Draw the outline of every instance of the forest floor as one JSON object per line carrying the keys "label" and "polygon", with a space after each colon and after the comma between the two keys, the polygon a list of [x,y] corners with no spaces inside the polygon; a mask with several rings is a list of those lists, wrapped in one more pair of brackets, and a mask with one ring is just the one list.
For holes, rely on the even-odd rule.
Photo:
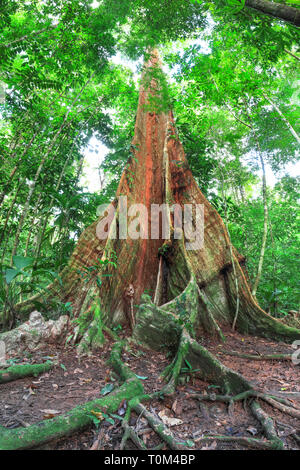
{"label": "forest floor", "polygon": [[[21,358],[13,358],[16,363],[40,363],[48,359],[57,361],[58,365],[48,372],[36,378],[29,377],[1,385],[0,425],[10,428],[25,426],[62,414],[75,406],[99,397],[118,385],[116,378],[106,363],[109,357],[112,345],[111,341],[107,341],[102,351],[97,355],[79,358],[74,347],[60,348],[50,346]],[[145,403],[148,409],[163,420],[170,418],[174,424],[170,429],[179,440],[193,440],[196,444],[189,450],[234,449],[246,449],[235,442],[212,441],[204,443],[196,441],[203,436],[218,435],[254,437],[264,439],[260,423],[255,419],[250,410],[243,402],[235,402],[233,413],[224,402],[200,402],[192,397],[192,393],[211,393],[218,390],[214,385],[200,381],[195,373],[186,384],[178,387],[174,396]],[[300,397],[300,367],[294,365],[291,361],[275,360],[253,360],[227,355],[223,351],[260,355],[280,353],[290,354],[294,352],[291,346],[251,336],[242,335],[225,330],[226,343],[220,344],[219,340],[205,339],[202,343],[207,349],[218,357],[222,363],[240,373],[251,382],[256,390],[272,392],[297,392]],[[95,426],[87,430],[42,446],[41,449],[72,450],[118,450],[123,434],[120,420],[114,418],[114,424],[103,421],[98,430]],[[164,384],[158,377],[171,360],[162,354],[139,348],[131,343],[129,350],[123,352],[123,360],[142,381],[146,392],[158,391]],[[262,408],[272,417],[278,434],[287,449],[300,450],[300,445],[291,435],[296,431],[299,436],[300,425],[298,420],[260,401]],[[145,419],[132,413],[130,423],[149,449],[161,444],[159,438],[149,426]],[[137,448],[129,439],[125,448],[132,450]],[[120,336],[124,336],[129,332],[123,331]],[[294,398],[288,398],[295,404]]]}

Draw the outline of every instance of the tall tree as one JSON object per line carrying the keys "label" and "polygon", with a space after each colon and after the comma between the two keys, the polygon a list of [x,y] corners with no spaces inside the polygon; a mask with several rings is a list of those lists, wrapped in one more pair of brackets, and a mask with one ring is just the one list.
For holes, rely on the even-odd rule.
{"label": "tall tree", "polygon": [[[238,331],[289,342],[300,338],[300,330],[286,326],[263,311],[255,301],[249,288],[243,258],[232,245],[225,226],[221,218],[199,189],[190,170],[175,127],[173,115],[169,108],[166,83],[160,68],[157,52],[153,50],[145,68],[141,87],[131,155],[121,178],[114,202],[107,211],[114,210],[109,221],[105,213],[83,232],[68,265],[61,274],[61,281],[50,285],[46,294],[46,303],[55,297],[72,303],[74,313],[83,327],[79,348],[81,352],[99,347],[103,342],[102,326],[129,321],[134,340],[153,349],[176,351],[173,362],[165,373],[169,383],[163,388],[162,394],[174,394],[184,359],[198,371],[201,378],[218,386],[226,395],[243,393],[252,395],[252,387],[242,376],[223,365],[199,343],[204,334],[216,334],[223,340],[222,327],[234,324]],[[20,433],[5,432],[0,440],[0,448],[20,448],[46,441],[53,436],[53,426],[46,426],[39,435],[30,427]],[[191,212],[190,225],[183,230],[180,221],[181,208],[203,205],[205,218]],[[163,203],[169,225],[155,232],[160,219],[158,211],[149,227],[149,216],[155,204],[156,209]],[[62,420],[60,434],[82,427],[79,417],[74,425],[72,420]],[[43,297],[37,296],[16,306],[19,311],[30,310]],[[127,196],[129,223],[127,228],[122,207]],[[198,238],[201,221],[204,225],[204,246]],[[271,434],[272,445],[279,449],[283,443]],[[99,223],[106,231],[108,238],[99,237]],[[115,362],[119,363],[118,354],[115,350]]]}
{"label": "tall tree", "polygon": [[[244,259],[234,248],[231,253],[228,235],[221,218],[199,190],[189,168],[175,128],[172,112],[166,110],[165,83],[158,64],[157,54],[153,53],[150,59],[143,80],[144,84],[141,88],[134,137],[132,144],[134,150],[122,175],[114,202],[116,213],[109,225],[111,231],[116,230],[121,224],[119,217],[122,201],[121,196],[127,196],[128,206],[142,203],[150,214],[151,204],[177,204],[181,206],[192,204],[204,204],[205,226],[203,248],[187,250],[188,238],[192,238],[191,233],[180,240],[176,225],[176,215],[168,214],[171,225],[171,233],[151,239],[151,229],[144,225],[138,230],[131,219],[131,229],[136,235],[135,240],[121,233],[104,241],[96,237],[96,230],[101,218],[83,232],[68,265],[62,273],[63,287],[59,294],[57,282],[50,286],[49,298],[58,295],[64,301],[73,302],[75,313],[80,316],[100,296],[104,323],[112,324],[126,318],[126,303],[124,293],[130,284],[134,287],[134,304],[138,304],[146,290],[152,292],[152,300],[156,299],[156,307],[152,304],[151,311],[158,315],[150,320],[160,322],[159,312],[179,310],[175,307],[184,301],[187,326],[201,325],[207,332],[220,331],[218,322],[232,323],[232,308],[236,303],[236,281],[233,272],[233,262],[238,281],[240,307],[236,325],[239,330],[284,340],[291,340],[299,337],[299,332],[284,326],[261,310],[251,295],[246,279],[243,265]],[[143,327],[145,320],[141,310],[138,314],[138,323],[133,335],[143,337],[146,342],[156,342],[155,335],[147,338]],[[86,280],[84,272],[95,267],[95,274]],[[97,278],[109,275],[107,281],[97,285]],[[119,261],[117,270],[109,256],[116,256]],[[17,308],[32,308],[33,299]],[[130,258],[130,264],[123,262]],[[194,226],[197,220],[193,217]]]}

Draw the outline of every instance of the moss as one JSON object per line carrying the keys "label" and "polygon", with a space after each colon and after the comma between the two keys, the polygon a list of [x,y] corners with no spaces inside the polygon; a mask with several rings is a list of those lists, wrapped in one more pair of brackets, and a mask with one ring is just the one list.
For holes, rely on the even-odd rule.
{"label": "moss", "polygon": [[172,244],[171,240],[168,240],[164,242],[158,250],[158,255],[164,257],[162,258],[168,259],[169,256],[172,251]]}
{"label": "moss", "polygon": [[[156,350],[171,350],[176,351],[178,346],[181,330],[180,325],[176,323],[176,318],[153,304],[153,303],[149,301],[140,305],[137,310],[136,317],[136,325],[133,334],[133,341],[142,343],[146,347]],[[141,298],[145,301],[145,296]]]}
{"label": "moss", "polygon": [[24,449],[41,445],[52,440],[68,435],[74,432],[85,428],[93,423],[91,412],[93,410],[105,411],[106,414],[112,413],[116,411],[123,399],[129,400],[137,395],[141,394],[141,385],[138,380],[131,379],[114,392],[106,397],[92,401],[76,407],[64,415],[56,417],[52,419],[43,421],[26,428],[21,428],[6,430],[0,433],[0,450],[9,450]]}
{"label": "moss", "polygon": [[[122,350],[125,347],[126,343],[125,341],[120,341],[116,343],[115,343],[112,349],[110,357],[108,364],[112,366],[114,370],[115,370],[122,380],[134,379],[137,380],[136,375],[131,371],[129,367],[124,364],[121,358]],[[141,388],[141,393],[143,392],[143,388],[140,382]]]}
{"label": "moss", "polygon": [[207,350],[198,343],[193,341],[190,346],[189,352],[187,357],[193,368],[200,369],[199,375],[202,380],[218,385],[226,394],[232,393],[235,394],[251,389],[250,384],[239,374],[226,367]]}
{"label": "moss", "polygon": [[32,376],[36,377],[40,374],[49,370],[53,367],[53,363],[49,361],[45,362],[47,363],[41,364],[15,365],[8,368],[4,370],[0,370],[0,383],[5,383],[11,381],[28,376]]}

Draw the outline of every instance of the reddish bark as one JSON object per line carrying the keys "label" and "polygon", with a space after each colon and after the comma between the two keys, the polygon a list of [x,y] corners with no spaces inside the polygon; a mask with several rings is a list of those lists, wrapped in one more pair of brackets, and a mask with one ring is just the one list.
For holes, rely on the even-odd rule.
{"label": "reddish bark", "polygon": [[[172,112],[151,112],[145,108],[149,101],[149,96],[159,96],[159,82],[153,78],[148,88],[141,87],[133,142],[134,158],[130,158],[121,178],[114,203],[117,209],[120,196],[128,196],[128,205],[142,203],[147,207],[149,219],[151,204],[204,204],[204,248],[197,250],[186,250],[185,241],[175,240],[172,233],[170,239],[145,239],[109,240],[105,243],[96,237],[97,221],[85,230],[81,236],[68,266],[62,273],[63,285],[61,297],[63,301],[72,301],[76,314],[87,309],[93,299],[92,295],[100,296],[103,316],[106,323],[119,322],[125,319],[124,291],[132,283],[134,290],[134,305],[138,304],[144,291],[150,291],[154,300],[155,292],[159,286],[161,293],[159,303],[166,303],[181,294],[192,279],[196,281],[199,294],[199,314],[203,316],[203,312],[220,323],[232,323],[236,302],[236,292],[228,234],[220,216],[200,191],[189,168],[183,149],[176,132]],[[240,298],[240,311],[236,325],[241,330],[281,339],[300,337],[299,331],[284,326],[261,310],[252,296],[243,270],[244,258],[233,249],[234,261],[238,278]],[[77,272],[97,263],[97,259],[103,255],[105,249],[108,254],[112,249],[117,255],[119,268],[108,267],[104,272],[112,277],[107,277],[99,289],[95,288],[94,280],[84,284]],[[143,74],[159,67],[159,59],[154,51]],[[162,247],[166,249],[161,266],[159,251]],[[54,292],[58,287],[57,282],[52,288]],[[149,225],[149,236],[152,229]],[[119,222],[117,214],[115,222]]]}

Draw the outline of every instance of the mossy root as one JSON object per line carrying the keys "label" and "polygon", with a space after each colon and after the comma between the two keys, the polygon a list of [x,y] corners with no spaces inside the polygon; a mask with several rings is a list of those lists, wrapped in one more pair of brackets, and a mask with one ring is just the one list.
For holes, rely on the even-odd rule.
{"label": "mossy root", "polygon": [[42,373],[49,371],[54,365],[52,362],[48,361],[46,363],[40,364],[33,364],[15,365],[8,368],[4,370],[0,370],[0,383],[5,383],[19,379],[28,376],[33,376],[35,377]]}
{"label": "mossy root", "polygon": [[96,410],[107,414],[115,412],[123,399],[129,400],[136,396],[141,394],[143,390],[139,380],[130,379],[114,392],[103,398],[97,399],[75,407],[64,415],[40,422],[25,428],[8,429],[2,428],[0,436],[0,450],[9,450],[26,449],[40,446],[51,441],[71,434],[87,427],[93,424],[93,416],[90,411]]}

